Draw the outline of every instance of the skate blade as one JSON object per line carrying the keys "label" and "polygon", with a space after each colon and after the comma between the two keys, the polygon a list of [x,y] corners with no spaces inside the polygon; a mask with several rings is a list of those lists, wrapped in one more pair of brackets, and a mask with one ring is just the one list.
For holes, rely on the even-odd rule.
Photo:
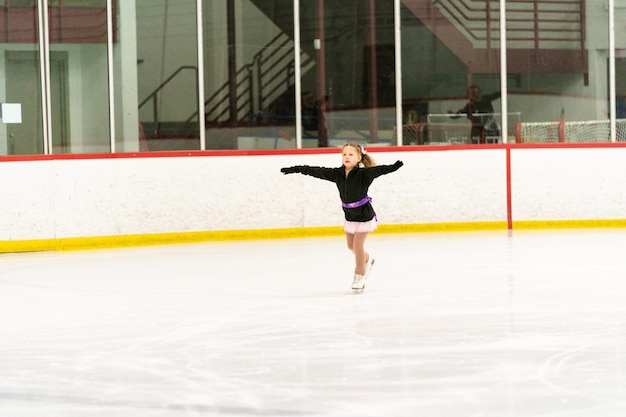
{"label": "skate blade", "polygon": [[365,281],[368,278],[375,263],[375,259],[372,259],[372,261],[366,274],[365,275]]}

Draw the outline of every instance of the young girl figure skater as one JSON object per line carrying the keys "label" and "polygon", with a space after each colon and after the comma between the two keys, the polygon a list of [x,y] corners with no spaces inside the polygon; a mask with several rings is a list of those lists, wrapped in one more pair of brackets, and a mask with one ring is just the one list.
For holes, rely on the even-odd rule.
{"label": "young girl figure skater", "polygon": [[342,146],[342,166],[337,168],[320,167],[304,165],[281,168],[283,174],[299,173],[334,182],[338,189],[345,217],[344,230],[346,234],[348,248],[354,253],[355,265],[352,289],[356,292],[364,289],[366,280],[375,260],[364,248],[365,240],[369,232],[376,230],[376,216],[371,203],[372,199],[368,195],[368,188],[376,177],[396,171],[402,166],[403,162],[398,160],[392,165],[376,165],[373,159],[359,143],[350,142]]}

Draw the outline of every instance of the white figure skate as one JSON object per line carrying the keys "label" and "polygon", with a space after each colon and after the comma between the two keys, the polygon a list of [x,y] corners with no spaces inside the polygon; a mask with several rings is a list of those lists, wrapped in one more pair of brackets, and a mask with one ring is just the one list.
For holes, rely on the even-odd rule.
{"label": "white figure skate", "polygon": [[365,278],[366,280],[369,276],[371,270],[375,262],[375,259],[370,255],[368,262],[366,263],[365,274]]}
{"label": "white figure skate", "polygon": [[366,264],[365,271],[364,275],[355,274],[352,286],[353,293],[363,292],[365,286],[365,282],[368,277],[371,270],[376,260],[371,256]]}
{"label": "white figure skate", "polygon": [[352,289],[354,293],[362,292],[365,287],[365,283],[366,275],[354,274],[354,277],[352,285]]}

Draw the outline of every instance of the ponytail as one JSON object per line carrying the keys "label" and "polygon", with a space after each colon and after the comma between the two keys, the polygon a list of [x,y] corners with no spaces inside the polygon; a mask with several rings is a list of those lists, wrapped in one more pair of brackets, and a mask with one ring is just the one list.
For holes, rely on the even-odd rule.
{"label": "ponytail", "polygon": [[376,164],[374,160],[368,153],[364,153],[363,155],[362,153],[362,159],[361,163],[362,163],[364,167],[371,167],[376,166]]}

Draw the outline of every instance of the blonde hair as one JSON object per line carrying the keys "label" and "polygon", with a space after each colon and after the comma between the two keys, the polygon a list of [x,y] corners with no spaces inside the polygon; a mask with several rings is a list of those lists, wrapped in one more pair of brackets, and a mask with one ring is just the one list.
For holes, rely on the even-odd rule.
{"label": "blonde hair", "polygon": [[358,143],[354,142],[348,142],[342,146],[342,152],[344,148],[349,146],[355,148],[361,157],[361,164],[365,167],[371,167],[376,166],[374,159],[366,152],[362,145]]}

